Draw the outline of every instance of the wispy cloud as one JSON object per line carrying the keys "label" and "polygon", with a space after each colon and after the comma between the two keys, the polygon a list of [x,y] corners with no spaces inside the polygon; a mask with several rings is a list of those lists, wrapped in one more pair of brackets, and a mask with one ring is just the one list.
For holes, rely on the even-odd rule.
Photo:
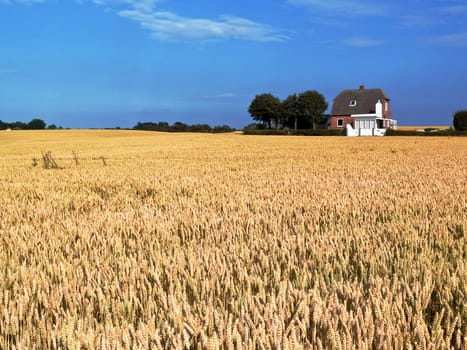
{"label": "wispy cloud", "polygon": [[440,11],[442,14],[453,15],[467,15],[467,5],[455,5],[451,6],[447,6],[440,9]]}
{"label": "wispy cloud", "polygon": [[154,39],[165,41],[185,41],[183,42],[218,40],[232,39],[267,42],[277,42],[289,39],[282,31],[265,24],[260,23],[249,19],[236,16],[226,15],[221,16],[215,19],[205,18],[195,18],[185,17],[170,11],[165,11],[158,8],[159,0],[91,0],[98,5],[111,6],[124,5],[125,9],[120,9],[118,13],[121,17],[129,19],[139,23],[141,27],[149,31]]}
{"label": "wispy cloud", "polygon": [[449,23],[449,16],[460,16],[467,15],[467,5],[457,0],[447,0],[428,2],[422,2],[418,0],[396,0],[392,1],[372,0],[373,1],[365,0],[360,1],[354,0],[284,0],[289,4],[308,9],[314,18],[323,19],[332,24],[334,20],[346,22],[357,17],[379,17],[389,19],[395,23],[396,27],[403,28],[418,28],[444,24]]}
{"label": "wispy cloud", "polygon": [[297,6],[309,8],[311,10],[321,11],[325,14],[336,16],[336,15],[357,16],[379,16],[385,14],[386,10],[382,4],[375,4],[375,2],[348,0],[287,0],[288,3]]}
{"label": "wispy cloud", "polygon": [[240,96],[234,93],[229,92],[227,93],[223,93],[215,95],[207,95],[200,97],[203,99],[230,99],[235,98]]}
{"label": "wispy cloud", "polygon": [[347,46],[359,48],[364,48],[371,47],[380,46],[384,44],[384,40],[378,40],[369,38],[361,37],[353,37],[344,40],[343,44]]}
{"label": "wispy cloud", "polygon": [[428,39],[427,38],[427,42],[435,45],[453,47],[467,47],[467,32],[459,32],[461,33],[456,33],[452,34],[435,36]]}
{"label": "wispy cloud", "polygon": [[150,31],[153,38],[158,40],[179,41],[202,41],[224,39],[236,39],[268,42],[279,41],[283,41],[288,38],[279,31],[269,26],[244,18],[226,15],[222,16],[217,19],[195,18],[191,18],[183,17],[171,12],[163,11],[146,12],[134,9],[132,10],[123,10],[118,12],[119,15],[137,22],[144,28]]}
{"label": "wispy cloud", "polygon": [[95,4],[107,6],[124,5],[130,6],[132,8],[136,10],[147,12],[149,12],[153,11],[156,7],[156,4],[160,1],[158,0],[92,0]]}
{"label": "wispy cloud", "polygon": [[432,3],[430,6],[425,6],[415,5],[411,6],[407,5],[405,9],[401,7],[397,12],[400,14],[397,17],[399,23],[396,27],[405,28],[420,28],[433,27],[452,23],[454,17],[467,16],[467,5],[460,5],[455,1],[447,0],[437,5]]}
{"label": "wispy cloud", "polygon": [[[136,22],[140,24],[142,28],[150,31],[152,37],[157,40],[170,41],[182,41],[186,42],[199,41],[225,40],[230,39],[264,42],[279,42],[287,40],[288,36],[281,30],[266,24],[260,23],[253,20],[237,16],[229,15],[223,15],[216,18],[197,18],[185,17],[170,11],[165,11],[159,8],[158,4],[161,0],[74,0],[79,3],[91,2],[97,5],[116,10],[119,16]],[[15,3],[30,4],[44,2],[47,0],[0,0],[0,4],[8,4]]]}
{"label": "wispy cloud", "polygon": [[185,17],[170,11],[165,11],[158,8],[159,0],[93,0],[94,3],[107,6],[126,5],[127,9],[121,9],[118,13],[121,17],[129,19],[139,23],[142,28],[150,31],[152,37],[157,40],[168,41],[185,41],[183,42],[218,40],[232,39],[267,42],[277,42],[289,39],[282,31],[265,24],[259,23],[249,19],[236,16],[226,15],[221,16],[215,19],[205,18],[195,18]]}
{"label": "wispy cloud", "polygon": [[425,15],[413,14],[407,14],[409,15],[404,15],[399,18],[399,24],[395,26],[398,28],[406,28],[404,29],[413,28],[424,28],[446,23],[446,21],[438,16]]}
{"label": "wispy cloud", "polygon": [[46,1],[47,0],[0,0],[0,4],[14,4],[12,3],[27,4],[25,5],[29,4],[42,3]]}
{"label": "wispy cloud", "polygon": [[10,75],[18,73],[18,70],[12,69],[0,69],[0,76],[3,76]]}

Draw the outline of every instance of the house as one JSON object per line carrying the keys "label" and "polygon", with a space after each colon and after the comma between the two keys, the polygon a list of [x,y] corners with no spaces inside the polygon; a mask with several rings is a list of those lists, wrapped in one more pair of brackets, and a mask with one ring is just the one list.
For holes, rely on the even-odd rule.
{"label": "house", "polygon": [[381,88],[369,89],[365,89],[364,85],[360,85],[360,88],[356,90],[344,90],[335,98],[328,124],[328,128],[335,129],[342,129],[349,136],[381,136],[385,134],[387,128],[397,128],[397,121],[391,119],[391,111],[390,100]]}

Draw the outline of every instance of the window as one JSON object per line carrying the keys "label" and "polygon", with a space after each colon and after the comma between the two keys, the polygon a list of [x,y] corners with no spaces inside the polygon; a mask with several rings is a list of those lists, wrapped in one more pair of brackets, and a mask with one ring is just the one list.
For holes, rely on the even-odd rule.
{"label": "window", "polygon": [[342,119],[337,119],[337,126],[339,127],[343,127],[344,125],[344,120]]}
{"label": "window", "polygon": [[389,106],[388,102],[385,102],[385,112],[388,112]]}
{"label": "window", "polygon": [[350,100],[349,105],[350,106],[352,107],[357,106],[357,101],[355,100]]}

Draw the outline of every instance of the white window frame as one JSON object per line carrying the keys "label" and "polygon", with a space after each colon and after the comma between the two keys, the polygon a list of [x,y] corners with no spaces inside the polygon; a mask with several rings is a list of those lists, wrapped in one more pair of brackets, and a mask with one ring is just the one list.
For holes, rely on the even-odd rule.
{"label": "white window frame", "polygon": [[342,118],[338,118],[337,121],[337,127],[343,127],[344,125],[344,119]]}
{"label": "white window frame", "polygon": [[350,100],[349,105],[350,107],[354,107],[357,106],[357,101],[355,99],[351,99],[353,100]]}

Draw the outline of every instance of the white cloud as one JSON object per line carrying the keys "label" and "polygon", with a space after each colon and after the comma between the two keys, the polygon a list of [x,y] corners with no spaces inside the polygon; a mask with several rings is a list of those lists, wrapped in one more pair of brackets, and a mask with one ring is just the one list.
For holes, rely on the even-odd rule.
{"label": "white cloud", "polygon": [[456,47],[467,47],[467,32],[459,32],[461,33],[456,33],[452,34],[435,36],[428,39],[427,41],[432,44],[441,46]]}
{"label": "white cloud", "polygon": [[236,39],[256,41],[283,41],[288,38],[271,27],[244,18],[224,15],[217,19],[191,18],[183,17],[171,12],[163,11],[146,12],[136,9],[131,10],[123,10],[118,12],[119,15],[137,22],[144,28],[150,31],[152,36],[158,40],[181,41],[201,41],[221,39]]}
{"label": "white cloud", "polygon": [[384,44],[384,40],[378,40],[362,37],[354,37],[344,40],[344,45],[352,47],[362,48],[380,46]]}
{"label": "white cloud", "polygon": [[161,10],[156,6],[161,0],[91,0],[96,4],[110,7],[119,5],[125,7],[117,12],[120,16],[134,21],[138,23],[145,29],[150,31],[153,38],[157,40],[172,41],[205,41],[210,40],[233,39],[268,42],[277,41],[283,41],[288,38],[278,30],[267,25],[244,18],[235,16],[224,15],[216,19],[184,17],[172,12]]}

